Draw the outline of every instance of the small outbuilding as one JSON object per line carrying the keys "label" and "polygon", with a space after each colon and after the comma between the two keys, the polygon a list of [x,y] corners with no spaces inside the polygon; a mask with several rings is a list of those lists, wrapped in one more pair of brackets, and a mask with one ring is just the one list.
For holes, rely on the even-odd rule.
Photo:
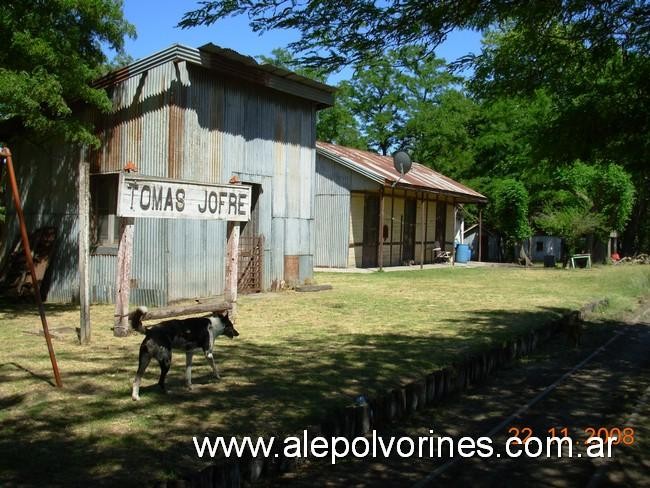
{"label": "small outbuilding", "polygon": [[408,264],[434,262],[440,250],[453,253],[455,244],[463,242],[463,218],[459,207],[465,203],[487,203],[485,196],[421,164],[413,163],[411,170],[403,176],[394,169],[393,158],[366,151],[320,142],[316,143],[315,226],[314,266],[334,268],[394,266]]}
{"label": "small outbuilding", "polygon": [[[480,260],[490,262],[499,262],[500,258],[499,239],[497,234],[485,226],[479,226],[479,224],[474,224],[464,229],[464,241],[470,248],[473,259],[478,260],[480,254]],[[479,241],[480,234],[480,243]]]}
{"label": "small outbuilding", "polygon": [[[119,241],[126,221],[116,212],[120,176],[128,169],[158,185],[227,184],[234,178],[250,189],[250,220],[241,224],[239,243],[239,285],[251,290],[267,290],[286,283],[300,283],[312,277],[314,248],[314,183],[316,152],[315,126],[317,110],[333,105],[335,89],[275,66],[258,64],[254,59],[210,44],[197,48],[175,45],[108,74],[95,84],[106,89],[114,105],[107,115],[77,106],[77,116],[93,121],[102,146],[96,151],[55,141],[20,141],[12,146],[29,231],[53,226],[57,239],[48,271],[48,301],[65,302],[79,300],[80,238],[80,204],[86,189],[90,194],[90,299],[94,302],[111,302],[115,299]],[[227,223],[223,220],[189,220],[176,215],[172,218],[134,218],[130,271],[131,302],[161,306],[180,299],[218,296],[224,293]],[[3,244],[2,255],[7,259],[18,231],[14,213],[8,213],[8,237]],[[182,199],[166,202],[158,195],[157,203],[165,210],[180,210]],[[142,185],[142,205],[156,205],[155,189],[146,194]],[[81,176],[89,170],[89,178]]]}

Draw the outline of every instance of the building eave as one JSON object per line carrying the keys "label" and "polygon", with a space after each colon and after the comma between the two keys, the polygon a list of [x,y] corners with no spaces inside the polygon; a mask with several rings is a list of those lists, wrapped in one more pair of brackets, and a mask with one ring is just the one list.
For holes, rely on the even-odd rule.
{"label": "building eave", "polygon": [[205,68],[232,77],[267,87],[274,90],[311,101],[316,104],[317,109],[327,108],[334,104],[335,88],[272,65],[266,64],[258,64],[253,58],[242,55],[232,50],[221,48],[212,44],[207,44],[198,48],[193,48],[179,44],[175,44],[167,48],[107,74],[96,80],[92,85],[97,88],[107,88],[115,85],[127,79],[144,73],[156,67],[169,62],[185,62]]}

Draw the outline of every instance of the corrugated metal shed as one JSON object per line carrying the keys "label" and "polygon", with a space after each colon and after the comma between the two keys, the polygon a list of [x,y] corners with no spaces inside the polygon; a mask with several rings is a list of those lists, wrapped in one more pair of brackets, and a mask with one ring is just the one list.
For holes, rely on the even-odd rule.
{"label": "corrugated metal shed", "polygon": [[413,163],[411,170],[403,177],[394,169],[392,157],[318,141],[316,145],[317,152],[348,168],[353,170],[384,186],[392,185],[396,183],[395,187],[423,191],[452,196],[458,203],[482,203],[487,202],[487,198],[479,193],[419,163]]}
{"label": "corrugated metal shed", "polygon": [[[264,237],[262,288],[269,289],[285,280],[307,280],[313,273],[314,236],[315,136],[316,111],[333,103],[334,88],[275,67],[257,64],[256,60],[210,44],[197,49],[175,45],[98,79],[94,86],[106,88],[114,107],[110,113],[84,112],[78,115],[93,121],[102,146],[86,155],[91,167],[91,180],[122,171],[127,162],[133,162],[142,175],[224,184],[234,174],[243,182],[260,186],[258,233]],[[218,222],[135,219],[130,301],[140,304],[161,305],[174,300],[218,295],[223,292],[226,232],[226,223]],[[77,250],[78,242],[78,207],[75,188],[80,152],[78,148],[64,154],[34,145],[14,152],[20,165],[26,212],[31,217],[30,228],[49,223],[61,231],[58,250],[52,267],[52,284],[47,298],[51,301],[71,301],[78,296]],[[92,301],[111,302],[115,293],[116,241],[112,241],[90,256]],[[35,167],[51,168],[52,174],[35,173],[29,169]],[[290,263],[295,276],[285,274],[285,261]],[[10,221],[9,241],[18,231]],[[8,244],[0,246],[2,256],[8,253]]]}

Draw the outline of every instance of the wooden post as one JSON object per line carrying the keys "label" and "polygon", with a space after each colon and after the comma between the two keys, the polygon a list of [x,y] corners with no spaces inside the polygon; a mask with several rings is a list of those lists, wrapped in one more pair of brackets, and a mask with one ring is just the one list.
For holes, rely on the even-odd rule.
{"label": "wooden post", "polygon": [[130,292],[130,287],[131,267],[133,252],[134,219],[129,217],[120,217],[120,236],[117,259],[116,290],[114,332],[114,336],[119,337],[124,337],[129,333],[128,315]]}
{"label": "wooden post", "polygon": [[421,212],[421,218],[423,219],[422,226],[421,250],[420,261],[420,269],[423,269],[424,260],[425,256],[426,234],[426,228],[425,205],[425,195],[426,194],[422,193]]}
{"label": "wooden post", "polygon": [[90,211],[89,192],[89,165],[86,161],[86,150],[80,151],[78,190],[79,210],[78,214],[79,224],[79,234],[78,238],[79,244],[79,290],[80,312],[80,344],[89,344],[91,339],[90,311],[89,306],[90,297],[89,264],[90,245],[89,238],[89,215]]}
{"label": "wooden post", "polygon": [[380,199],[379,206],[380,204],[379,213],[379,235],[378,256],[378,260],[379,270],[383,270],[383,250],[384,238],[383,233],[384,223],[384,189],[382,186],[379,191],[380,195]]}
{"label": "wooden post", "polygon": [[[232,314],[236,317],[237,309],[238,283],[239,272],[238,268],[239,260],[239,250],[240,222],[234,221],[228,221],[227,226],[227,249],[225,277],[225,299],[231,302],[232,308]],[[239,178],[234,174],[229,181],[230,184],[240,184]]]}
{"label": "wooden post", "polygon": [[227,255],[225,285],[225,296],[226,300],[231,302],[233,315],[235,315],[236,311],[238,280],[239,241],[240,231],[240,222],[230,221],[227,224]]}
{"label": "wooden post", "polygon": [[6,147],[0,147],[0,156],[5,158],[9,182],[18,220],[22,244],[26,262],[29,270],[32,281],[32,287],[37,305],[52,367],[56,385],[58,387],[62,387],[62,382],[51,338],[43,304],[40,294],[40,290],[33,261],[21,200],[13,165],[11,151]]}

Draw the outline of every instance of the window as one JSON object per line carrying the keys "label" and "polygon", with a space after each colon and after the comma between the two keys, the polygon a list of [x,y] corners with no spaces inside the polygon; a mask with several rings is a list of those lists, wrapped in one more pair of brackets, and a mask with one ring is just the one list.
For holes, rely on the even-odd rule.
{"label": "window", "polygon": [[536,241],[536,252],[543,252],[544,248],[544,244],[543,241]]}
{"label": "window", "polygon": [[105,174],[103,175],[91,175],[90,181],[91,207],[90,225],[91,231],[91,243],[94,254],[99,254],[108,253],[112,254],[116,252],[119,241],[119,219],[116,215],[118,176],[117,174]]}

